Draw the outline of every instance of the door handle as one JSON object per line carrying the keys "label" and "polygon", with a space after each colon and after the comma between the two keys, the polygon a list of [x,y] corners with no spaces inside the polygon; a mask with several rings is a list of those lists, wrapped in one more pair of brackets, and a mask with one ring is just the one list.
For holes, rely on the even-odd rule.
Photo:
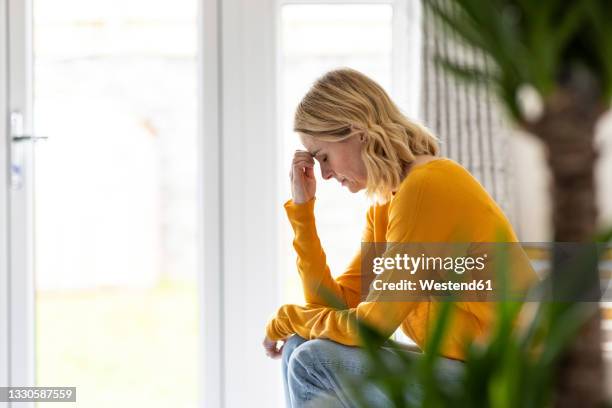
{"label": "door handle", "polygon": [[46,136],[37,136],[24,134],[23,129],[23,114],[18,111],[13,111],[10,116],[11,128],[11,138],[12,142],[17,142],[31,141],[35,142],[39,140],[46,140],[49,138]]}
{"label": "door handle", "polygon": [[33,151],[31,145],[23,145],[22,142],[35,142],[48,139],[46,136],[33,136],[24,133],[23,118],[23,114],[17,110],[10,113],[11,135],[10,172],[10,184],[13,190],[23,190],[25,178],[31,169],[31,162],[33,158]]}
{"label": "door handle", "polygon": [[46,140],[49,138],[46,136],[40,136],[20,135],[15,135],[17,136],[12,136],[12,141],[15,142],[33,141],[36,142],[40,140]]}

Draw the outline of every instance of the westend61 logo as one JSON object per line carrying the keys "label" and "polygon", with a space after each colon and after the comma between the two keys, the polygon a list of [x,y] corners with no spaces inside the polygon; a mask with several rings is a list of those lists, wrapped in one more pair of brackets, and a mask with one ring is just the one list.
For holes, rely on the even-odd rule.
{"label": "westend61 logo", "polygon": [[[402,271],[414,275],[418,271],[431,271],[436,272],[441,271],[447,273],[451,272],[461,276],[466,272],[476,271],[481,272],[485,269],[485,262],[488,257],[486,253],[479,257],[466,256],[448,257],[434,256],[428,256],[423,253],[418,256],[412,256],[406,253],[402,254],[396,253],[394,257],[374,257],[372,272],[377,275],[381,275],[384,271]],[[458,282],[448,279],[444,281],[437,279],[402,279],[389,281],[379,278],[375,278],[370,287],[376,291],[415,291],[435,293],[442,291],[493,291],[493,284],[492,279],[471,279],[466,281]]]}
{"label": "westend61 logo", "polygon": [[612,273],[612,249],[600,243],[510,243],[362,243],[361,260],[362,280],[361,297],[363,301],[495,301],[501,300],[524,301],[612,301],[611,277]]}

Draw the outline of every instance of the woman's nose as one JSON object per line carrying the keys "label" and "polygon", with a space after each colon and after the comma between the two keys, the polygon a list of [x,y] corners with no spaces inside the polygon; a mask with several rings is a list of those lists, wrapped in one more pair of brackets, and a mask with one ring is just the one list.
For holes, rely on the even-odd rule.
{"label": "woman's nose", "polygon": [[323,179],[326,180],[330,179],[332,177],[333,173],[327,164],[323,164],[322,166],[321,164],[321,174]]}

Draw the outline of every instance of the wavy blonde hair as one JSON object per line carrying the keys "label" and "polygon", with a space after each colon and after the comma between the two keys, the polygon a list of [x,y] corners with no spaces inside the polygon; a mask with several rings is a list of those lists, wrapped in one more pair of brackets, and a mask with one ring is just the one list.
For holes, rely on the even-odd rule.
{"label": "wavy blonde hair", "polygon": [[393,102],[381,86],[365,75],[353,69],[345,68],[328,72],[316,81],[298,105],[294,120],[294,131],[328,142],[339,142],[363,131],[366,139],[361,155],[367,170],[366,194],[380,204],[387,202],[398,188],[404,176],[406,166],[415,160],[415,155],[439,155],[438,139],[424,127],[408,119]]}

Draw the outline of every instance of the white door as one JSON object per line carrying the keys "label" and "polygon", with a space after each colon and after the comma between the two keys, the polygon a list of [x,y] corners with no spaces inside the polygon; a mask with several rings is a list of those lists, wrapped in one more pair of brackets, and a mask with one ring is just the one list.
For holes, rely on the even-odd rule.
{"label": "white door", "polygon": [[[1,58],[2,64],[0,69],[2,108],[4,122],[0,150],[5,161],[2,165],[2,177],[0,213],[3,227],[0,251],[2,262],[0,269],[3,290],[2,319],[4,326],[2,332],[3,358],[7,364],[0,364],[5,369],[0,375],[3,384],[11,386],[34,386],[34,296],[32,253],[33,249],[32,209],[33,201],[33,145],[35,139],[32,133],[31,62],[31,26],[30,1],[7,0],[2,2],[0,36],[4,47]],[[34,405],[29,403],[20,403],[25,407]]]}
{"label": "white door", "polygon": [[[42,0],[0,0],[0,173],[0,386],[76,386],[79,405],[94,407],[168,406],[195,407],[198,403],[199,340],[197,270],[197,199],[198,179],[196,163],[197,118],[196,0],[151,3],[147,0],[118,1]],[[49,137],[43,142],[32,136],[35,131]],[[19,407],[31,407],[35,404],[19,403]]]}
{"label": "white door", "polygon": [[[2,115],[0,119],[0,386],[9,386],[9,361],[8,328],[9,322],[8,315],[9,311],[8,302],[8,252],[8,180],[8,128],[5,113],[7,109],[7,70],[6,66],[7,56],[6,44],[7,34],[6,26],[0,23],[0,111]],[[0,4],[0,22],[6,22],[6,1],[2,0]]]}

